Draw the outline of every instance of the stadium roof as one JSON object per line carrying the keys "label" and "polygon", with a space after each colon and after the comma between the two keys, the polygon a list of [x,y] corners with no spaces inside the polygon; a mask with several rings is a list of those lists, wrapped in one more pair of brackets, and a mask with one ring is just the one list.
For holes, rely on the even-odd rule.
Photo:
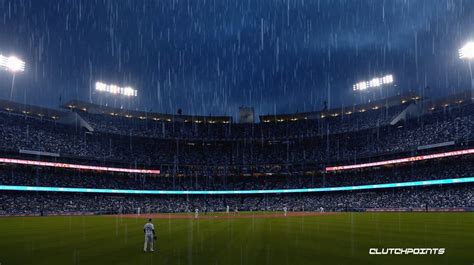
{"label": "stadium roof", "polygon": [[14,102],[0,99],[0,109],[7,112],[32,116],[56,120],[60,119],[64,115],[68,113],[58,110],[31,105]]}
{"label": "stadium roof", "polygon": [[[231,116],[200,116],[167,114],[150,112],[127,110],[99,105],[76,100],[72,100],[60,107],[70,109],[76,109],[91,113],[115,115],[131,118],[148,119],[170,121],[218,123],[230,123],[233,121]],[[316,119],[339,116],[343,113],[347,115],[354,112],[362,112],[381,108],[387,106],[394,106],[422,99],[417,94],[413,93],[391,97],[380,101],[376,101],[366,104],[362,104],[332,109],[325,111],[308,112],[276,115],[260,115],[260,122],[272,122],[293,121],[307,119]],[[58,120],[69,113],[60,110],[31,105],[10,101],[0,99],[0,111],[49,119]],[[470,102],[470,90],[461,92],[457,94],[432,100],[429,99],[425,100],[425,108],[432,110],[460,104]]]}
{"label": "stadium roof", "polygon": [[77,100],[73,100],[68,102],[61,106],[61,107],[73,110],[77,110],[87,112],[93,114],[106,114],[114,116],[123,116],[129,118],[136,118],[144,120],[144,119],[168,121],[190,122],[201,123],[232,123],[232,116],[209,116],[169,114],[124,109],[100,105]]}
{"label": "stadium roof", "polygon": [[440,108],[446,108],[446,107],[458,104],[466,103],[470,102],[471,96],[471,90],[467,90],[453,95],[431,100],[427,104],[431,110],[434,110]]}
{"label": "stadium roof", "polygon": [[399,95],[391,97],[381,100],[370,102],[370,103],[348,106],[326,110],[310,112],[288,114],[272,115],[260,115],[260,122],[274,122],[295,121],[305,119],[317,119],[329,117],[336,117],[342,115],[350,115],[356,112],[363,112],[371,110],[376,110],[385,107],[390,107],[399,105],[404,104],[422,99],[418,94],[414,93],[406,93],[408,94]]}

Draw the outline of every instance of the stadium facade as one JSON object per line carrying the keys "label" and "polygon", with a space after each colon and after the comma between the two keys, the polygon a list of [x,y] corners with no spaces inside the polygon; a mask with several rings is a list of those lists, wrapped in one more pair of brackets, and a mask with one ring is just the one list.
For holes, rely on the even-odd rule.
{"label": "stadium facade", "polygon": [[474,106],[469,99],[471,95],[467,92],[436,100],[424,99],[415,94],[401,95],[366,104],[316,112],[260,116],[260,123],[234,123],[231,116],[202,116],[176,115],[119,109],[74,100],[62,106],[65,110],[56,110],[5,101],[0,102],[1,137],[0,148],[0,196],[3,202],[0,208],[0,215],[24,215],[90,213],[134,213],[140,208],[147,212],[184,212],[199,208],[208,211],[222,211],[229,207],[246,210],[281,210],[284,206],[294,211],[318,210],[322,207],[330,211],[407,210],[470,210],[474,207],[473,180]]}

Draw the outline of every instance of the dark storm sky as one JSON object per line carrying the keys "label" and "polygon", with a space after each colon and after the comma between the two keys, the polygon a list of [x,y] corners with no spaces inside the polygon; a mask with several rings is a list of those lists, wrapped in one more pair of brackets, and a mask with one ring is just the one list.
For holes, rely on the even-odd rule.
{"label": "dark storm sky", "polygon": [[[353,83],[381,74],[394,73],[397,86],[388,89],[390,93],[412,90],[419,90],[429,84],[433,96],[464,90],[469,86],[468,64],[457,59],[457,49],[474,35],[474,1],[434,0],[419,1],[397,0],[352,0],[200,0],[108,1],[0,0],[0,53],[17,55],[27,61],[27,71],[15,77],[13,100],[26,103],[57,107],[61,98],[62,102],[74,98],[162,112],[174,112],[181,107],[184,113],[199,114],[235,114],[240,105],[254,106],[258,114],[319,110],[326,99],[333,106],[353,104],[356,99],[351,88]],[[123,85],[131,85],[138,89],[139,97],[133,100],[107,98],[90,92],[96,80]],[[0,72],[0,98],[10,99],[12,75]]]}

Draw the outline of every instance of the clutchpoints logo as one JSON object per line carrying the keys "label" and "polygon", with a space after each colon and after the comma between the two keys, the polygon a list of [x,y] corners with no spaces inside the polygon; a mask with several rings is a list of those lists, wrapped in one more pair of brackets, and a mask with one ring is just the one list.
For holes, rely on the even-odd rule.
{"label": "clutchpoints logo", "polygon": [[369,251],[369,255],[444,255],[445,253],[445,248],[379,248],[370,248]]}

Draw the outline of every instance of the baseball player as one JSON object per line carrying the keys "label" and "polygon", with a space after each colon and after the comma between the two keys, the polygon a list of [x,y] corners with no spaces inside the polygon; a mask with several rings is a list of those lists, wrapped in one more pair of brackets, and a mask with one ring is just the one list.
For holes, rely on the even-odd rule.
{"label": "baseball player", "polygon": [[147,252],[147,247],[148,245],[150,249],[150,253],[154,251],[153,245],[155,237],[155,233],[154,226],[152,222],[152,219],[149,219],[147,223],[144,226],[145,241],[144,244],[144,252]]}

